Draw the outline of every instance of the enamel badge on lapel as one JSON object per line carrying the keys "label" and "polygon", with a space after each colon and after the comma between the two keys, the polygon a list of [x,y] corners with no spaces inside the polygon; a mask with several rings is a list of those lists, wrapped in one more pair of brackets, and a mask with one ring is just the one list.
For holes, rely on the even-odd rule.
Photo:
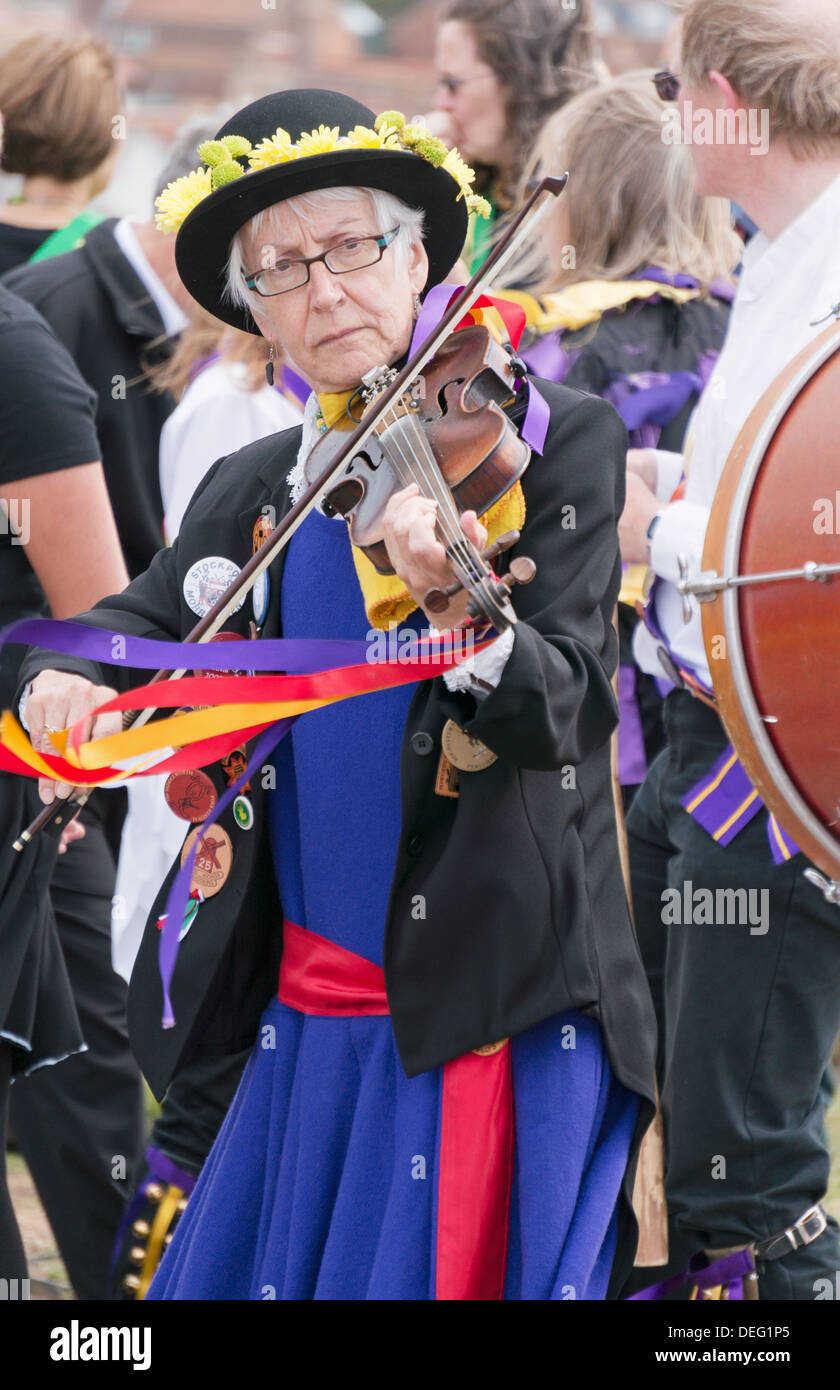
{"label": "enamel badge on lapel", "polygon": [[443,751],[450,763],[462,772],[476,772],[491,766],[499,757],[479,740],[472,738],[458,725],[449,718],[444,727],[441,740]]}
{"label": "enamel badge on lapel", "polygon": [[[244,744],[234,749],[220,760],[222,768],[225,774],[228,787],[232,786],[245,774],[247,763],[246,747]],[[251,783],[247,781],[239,791],[244,792],[250,790]]]}
{"label": "enamel badge on lapel", "polygon": [[[258,629],[262,627],[268,608],[270,593],[269,571],[265,570],[257,579],[252,588],[252,604],[255,624]],[[276,512],[273,504],[264,504],[253,528],[252,537],[252,554],[256,554],[269,537],[276,526]]]}
{"label": "enamel badge on lapel", "polygon": [[234,818],[238,826],[244,830],[250,830],[254,824],[254,813],[252,804],[249,798],[240,794],[234,800],[232,809]]}
{"label": "enamel badge on lapel", "polygon": [[191,881],[191,890],[199,890],[206,899],[219,892],[229,877],[233,860],[233,851],[231,838],[219,824],[213,824],[206,831],[201,827],[196,827],[187,837],[181,853],[181,864],[184,864],[196,839],[200,840],[195,859]]}
{"label": "enamel badge on lapel", "polygon": [[164,794],[168,805],[175,815],[194,823],[199,823],[206,820],[217,803],[217,796],[213,783],[207,774],[198,770],[171,773],[167,778],[164,789]]}
{"label": "enamel badge on lapel", "polygon": [[[204,895],[199,889],[192,889],[186,907],[183,922],[179,932],[178,941],[183,941],[194,921],[200,905],[204,900]],[[167,919],[167,914],[163,914],[157,921],[157,929],[161,932]]]}
{"label": "enamel badge on lapel", "polygon": [[[216,556],[208,556],[195,562],[188,570],[183,582],[183,591],[185,600],[189,608],[200,617],[205,616],[240,573],[240,567],[226,557]],[[243,606],[244,597],[233,611],[237,611]]]}

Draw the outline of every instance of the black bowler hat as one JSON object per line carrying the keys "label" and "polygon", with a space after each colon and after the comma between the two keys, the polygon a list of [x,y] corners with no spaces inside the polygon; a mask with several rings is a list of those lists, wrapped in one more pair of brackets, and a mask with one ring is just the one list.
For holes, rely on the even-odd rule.
{"label": "black bowler hat", "polygon": [[[240,178],[232,164],[235,155],[217,147],[209,152],[227,162],[226,169],[233,177],[196,202],[178,230],[175,252],[178,273],[189,292],[208,312],[239,329],[259,333],[251,313],[231,304],[225,295],[227,261],[233,235],[255,214],[295,195],[342,185],[384,190],[424,213],[423,240],[430,264],[426,289],[442,281],[460,255],[468,227],[467,185],[439,164],[447,148],[430,136],[425,140],[414,138],[418,148],[341,148],[293,157],[255,170],[249,167],[247,154],[240,154],[233,140],[236,161],[245,172]],[[273,137],[279,128],[288,133],[293,144],[308,132],[338,127],[340,137],[349,136],[358,125],[371,130],[376,119],[372,110],[344,95],[326,90],[309,89],[278,92],[258,99],[230,118],[217,134],[216,143],[227,137],[242,137],[253,147]]]}

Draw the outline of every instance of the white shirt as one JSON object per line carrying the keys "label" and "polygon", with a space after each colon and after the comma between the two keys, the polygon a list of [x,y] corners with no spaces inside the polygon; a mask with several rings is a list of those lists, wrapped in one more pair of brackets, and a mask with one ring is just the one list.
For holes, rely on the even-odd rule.
{"label": "white shirt", "polygon": [[[655,530],[650,555],[651,568],[668,583],[658,585],[656,617],[678,662],[690,666],[711,685],[698,604],[691,598],[692,620],[686,625],[682,618],[682,601],[675,585],[679,577],[678,555],[686,556],[691,578],[700,573],[705,534],[717,485],[733,445],[753,408],[784,367],[828,325],[830,312],[840,299],[840,181],[839,177],[772,242],[760,232],[745,250],[742,273],[723,349],[694,415],[686,444],[687,485],[684,498],[666,507]],[[633,651],[643,669],[659,676],[663,674],[652,635],[639,624]],[[658,491],[673,484],[674,474],[665,457],[660,459]]]}
{"label": "white shirt", "polygon": [[167,337],[175,335],[183,331],[188,321],[186,316],[154,270],[143,252],[131,223],[125,219],[121,219],[114,227],[113,235],[120,249],[147,290],[160,314]]}
{"label": "white shirt", "polygon": [[256,390],[247,389],[247,370],[243,364],[217,361],[202,370],[186,389],[178,405],[165,422],[161,433],[159,458],[161,491],[165,508],[164,531],[169,544],[177,537],[184,513],[199,483],[216,460],[256,440],[300,424],[301,412],[292,402],[268,384]]}

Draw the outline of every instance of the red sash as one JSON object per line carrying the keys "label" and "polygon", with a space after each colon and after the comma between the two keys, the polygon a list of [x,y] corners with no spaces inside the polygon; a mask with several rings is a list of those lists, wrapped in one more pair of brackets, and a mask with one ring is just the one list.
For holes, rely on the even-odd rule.
{"label": "red sash", "polygon": [[[503,1298],[513,1164],[514,1112],[509,1039],[455,1059],[444,1066],[439,1160],[435,1298],[439,1300],[495,1301]],[[289,921],[284,921],[278,1000],[303,1014],[333,1017],[385,1015],[389,1013],[382,968]]]}

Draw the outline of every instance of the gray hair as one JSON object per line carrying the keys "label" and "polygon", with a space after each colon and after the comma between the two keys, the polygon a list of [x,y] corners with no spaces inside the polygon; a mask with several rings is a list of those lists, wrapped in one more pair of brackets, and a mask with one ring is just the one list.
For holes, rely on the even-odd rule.
{"label": "gray hair", "polygon": [[[399,233],[392,244],[397,269],[406,262],[411,248],[423,239],[423,210],[410,207],[397,197],[382,190],[357,187],[336,187],[298,195],[285,201],[282,205],[291,207],[304,223],[311,224],[314,214],[322,212],[328,203],[355,201],[364,195],[372,206],[377,232],[384,233],[397,225]],[[244,281],[245,266],[242,235],[248,230],[255,241],[269,234],[276,204],[259,212],[239,229],[232,240],[228,262],[225,296],[234,306],[249,311],[258,319],[260,295],[246,288]]]}

